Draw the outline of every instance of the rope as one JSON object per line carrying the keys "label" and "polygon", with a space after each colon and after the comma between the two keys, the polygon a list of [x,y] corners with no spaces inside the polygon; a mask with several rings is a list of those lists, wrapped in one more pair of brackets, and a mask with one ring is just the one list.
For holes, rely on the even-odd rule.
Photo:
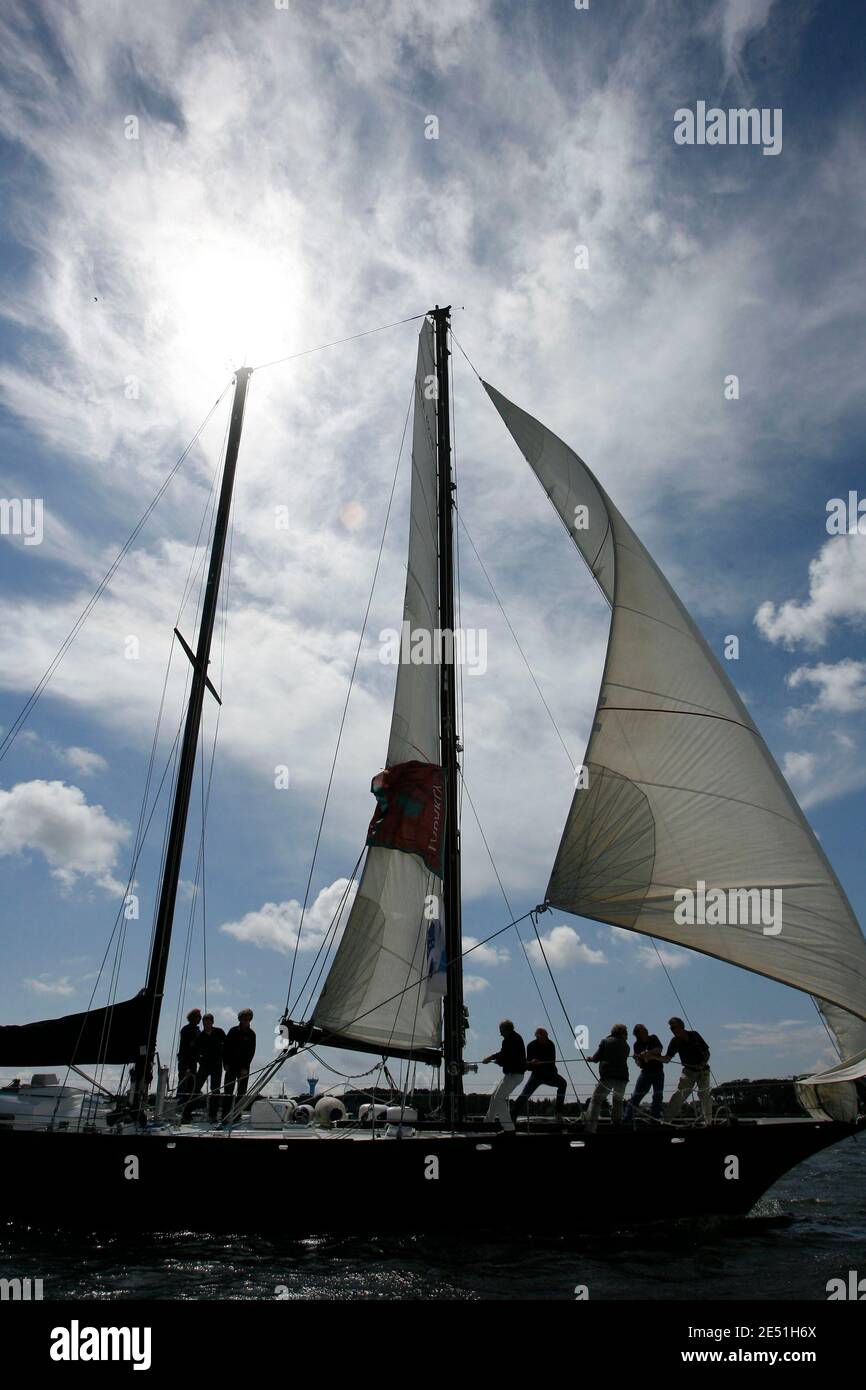
{"label": "rope", "polygon": [[367,625],[382,557],[412,404],[414,399],[415,387],[414,381],[412,391],[406,413],[384,523],[372,581],[351,672],[321,814],[310,867],[293,954],[286,1000],[286,1014],[290,1011],[291,992],[302,930],[320,842],[338,757],[350,699]]}
{"label": "rope", "polygon": [[123,545],[82,610],[54,657],[20,711],[0,744],[0,761],[9,752],[19,733],[84,623],[169,486],[228,390],[228,384],[199,426]]}
{"label": "rope", "polygon": [[422,313],[396,321],[337,340],[291,354],[279,359],[272,360],[253,369],[258,372],[270,367],[276,365],[318,352],[334,346],[340,345],[411,322],[426,318],[426,313]]}
{"label": "rope", "polygon": [[483,384],[483,380],[466,352],[465,351],[454,333],[452,327],[451,335],[453,340],[457,345],[460,351],[478,380]]}
{"label": "rope", "polygon": [[347,881],[346,887],[334,913],[324,938],[318,949],[305,978],[297,993],[295,1003],[298,1004],[321,957],[318,972],[307,996],[307,1001],[301,1011],[302,1017],[311,1003],[327,962],[327,953],[330,948],[332,936],[335,938],[338,925],[364,853],[363,848]]}
{"label": "rope", "polygon": [[497,591],[483,562],[465,523],[461,518],[461,523],[464,531],[497,603],[546,712],[573,769],[576,765],[541,689]]}
{"label": "rope", "polygon": [[[465,784],[465,779],[461,778],[474,817],[508,911],[513,916],[513,912],[500,875],[473,800]],[[517,930],[517,936],[521,946],[526,963],[540,1000],[541,1006],[551,1030],[557,1050],[562,1051],[553,1023],[522,938]],[[577,1096],[577,1089],[563,1057],[569,1083]],[[569,1027],[570,1036],[574,1036],[574,1031],[563,1005]],[[535,920],[532,911],[525,915]]]}

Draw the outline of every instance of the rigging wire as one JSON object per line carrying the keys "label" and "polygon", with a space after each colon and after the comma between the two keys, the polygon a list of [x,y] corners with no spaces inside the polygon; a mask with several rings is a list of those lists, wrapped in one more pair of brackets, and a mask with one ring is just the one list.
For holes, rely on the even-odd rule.
{"label": "rigging wire", "polygon": [[[422,977],[387,997],[353,1018],[341,1027],[341,1034],[327,1033],[315,1039],[315,1046],[327,1046],[329,1037],[342,1036],[370,1014],[405,995],[411,989],[420,989],[425,981]],[[514,919],[469,947],[461,951],[459,959],[463,959],[528,918],[532,914],[530,909],[520,917]],[[297,1052],[306,1051],[309,1045],[305,1043],[299,1045]],[[289,1048],[282,1053],[284,1061]],[[294,1051],[291,1055],[297,1055]]]}
{"label": "rigging wire", "polygon": [[[546,1018],[549,1024],[557,1050],[561,1054],[560,1059],[565,1067],[569,1082],[576,1097],[578,1096],[577,1089],[568,1069],[558,1038],[557,1033],[538,982],[524,942],[518,929],[516,933]],[[495,875],[508,912],[513,916],[513,911],[484,831],[476,808],[467,787],[465,787],[466,795]],[[568,1023],[570,1037],[575,1036],[570,1018],[554,981],[554,988]],[[534,915],[532,911],[527,914],[535,925]],[[541,949],[546,965],[547,961],[542,945]],[[584,1055],[583,1060],[590,1065]],[[548,963],[548,972],[550,968]]]}
{"label": "rigging wire", "polygon": [[294,360],[339,345],[354,341],[410,322],[414,322],[427,317],[427,312],[418,314],[352,335],[291,354],[260,365],[252,370],[260,372],[266,368]]}
{"label": "rigging wire", "polygon": [[498,593],[462,517],[461,524],[472,549],[511,634],[541,701],[573,770],[576,766],[573,758],[539,684]]}
{"label": "rigging wire", "polygon": [[229,389],[228,383],[202,421],[104,575],[61,644],[57,652],[13,722],[0,744],[0,761],[9,752],[22,728],[88,616],[111,581],[118,568],[140,533]]}
{"label": "rigging wire", "polygon": [[[135,883],[135,875],[153,817],[157,808],[168,771],[172,768],[171,788],[174,784],[181,731],[184,722],[189,676],[187,672],[183,709],[175,735],[149,815],[144,821],[152,778],[174,650],[174,636],[172,635],[165,672],[155,730],[151,748],[138,822],[134,839],[132,860],[126,886],[105,951],[96,976],[87,1007],[84,1012],[85,1020],[91,1009],[114,941],[114,957],[110,973],[106,1012],[99,1048],[98,1076],[104,1078],[107,1064],[102,1054],[106,1043],[117,992],[127,929],[125,908]],[[212,479],[196,545],[210,506],[210,500],[219,470],[218,464]],[[190,560],[185,593],[189,590],[195,555],[195,548]],[[164,858],[168,827],[166,822],[163,831],[162,858]],[[151,926],[150,943],[151,949],[155,929],[155,910]],[[69,1080],[68,1065],[64,1085]],[[199,428],[199,434],[204,427],[205,421]]]}
{"label": "rigging wire", "polygon": [[390,491],[384,524],[369,594],[351,672],[319,823],[294,947],[286,1001],[286,1015],[290,1012],[292,986],[300,940],[325,819],[352,691],[363,644],[381,562],[411,410],[415,392],[414,381],[404,421],[396,463]]}
{"label": "rigging wire", "polygon": [[452,339],[457,345],[460,351],[471,369],[479,381],[484,385],[483,378],[482,378],[464,349],[457,338],[452,329]]}
{"label": "rigging wire", "polygon": [[327,963],[327,954],[339,928],[339,924],[365,850],[362,849],[347,880],[346,885],[328,928],[296,996],[297,1006],[318,963],[318,974],[310,987],[306,1002],[301,1010],[302,1019],[311,1003]]}

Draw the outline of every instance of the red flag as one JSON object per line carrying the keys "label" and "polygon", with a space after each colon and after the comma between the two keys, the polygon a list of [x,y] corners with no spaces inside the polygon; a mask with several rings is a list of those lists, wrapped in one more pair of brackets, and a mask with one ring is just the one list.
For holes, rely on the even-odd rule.
{"label": "red flag", "polygon": [[445,793],[442,769],[438,765],[416,761],[411,761],[384,770],[373,779],[371,787],[379,805],[369,827],[367,841],[368,846],[385,847],[418,854],[433,873],[442,878],[445,811]]}

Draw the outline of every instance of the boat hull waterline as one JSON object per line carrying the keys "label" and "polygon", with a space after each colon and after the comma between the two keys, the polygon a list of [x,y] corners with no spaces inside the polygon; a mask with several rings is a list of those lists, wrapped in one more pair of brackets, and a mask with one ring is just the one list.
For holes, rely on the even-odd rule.
{"label": "boat hull waterline", "polygon": [[560,1234],[627,1227],[666,1220],[744,1215],[785,1172],[824,1148],[862,1132],[864,1125],[803,1119],[696,1127],[643,1126],[634,1131],[602,1126],[594,1136],[582,1131],[507,1135],[478,1132],[421,1132],[395,1139],[358,1130],[298,1129],[263,1133],[241,1128],[219,1135],[203,1130],[95,1133],[34,1131],[0,1135],[0,1154],[7,1193],[16,1194],[6,1219],[40,1227],[119,1231],[214,1230],[255,1231],[298,1236],[375,1232],[401,1234],[443,1231]]}

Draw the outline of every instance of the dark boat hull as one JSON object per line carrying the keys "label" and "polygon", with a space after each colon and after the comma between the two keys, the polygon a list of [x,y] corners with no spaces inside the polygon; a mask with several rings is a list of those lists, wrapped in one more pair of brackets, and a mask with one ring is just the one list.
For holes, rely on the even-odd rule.
{"label": "dark boat hull", "polygon": [[507,1135],[420,1133],[399,1140],[348,1131],[299,1136],[276,1133],[213,1135],[192,1132],[96,1133],[22,1131],[0,1134],[0,1147],[7,1219],[42,1227],[119,1231],[216,1230],[277,1232],[296,1237],[316,1234],[472,1231],[557,1235],[624,1228],[652,1221],[745,1215],[776,1180],[807,1157],[859,1131],[856,1125],[795,1120],[769,1124],[744,1123],[701,1128],[651,1127],[633,1132],[602,1127],[596,1135],[575,1132]]}

